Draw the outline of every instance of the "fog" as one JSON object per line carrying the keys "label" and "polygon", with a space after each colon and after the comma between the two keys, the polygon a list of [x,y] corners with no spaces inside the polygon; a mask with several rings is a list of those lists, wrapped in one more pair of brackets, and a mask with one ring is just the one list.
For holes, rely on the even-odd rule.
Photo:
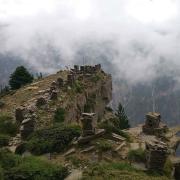
{"label": "fog", "polygon": [[148,82],[152,80],[157,76],[164,73],[176,74],[176,78],[179,79],[178,73],[180,65],[180,29],[179,16],[180,4],[175,0],[159,0],[159,3],[151,7],[155,0],[68,0],[4,0],[0,0],[0,16],[1,30],[0,34],[1,38],[0,49],[0,53],[11,53],[22,58],[28,64],[39,71],[50,73],[55,71],[59,68],[71,65],[74,63],[86,63],[91,64],[101,62],[108,70],[114,74],[114,77],[126,79],[128,83],[132,84],[140,82]]}

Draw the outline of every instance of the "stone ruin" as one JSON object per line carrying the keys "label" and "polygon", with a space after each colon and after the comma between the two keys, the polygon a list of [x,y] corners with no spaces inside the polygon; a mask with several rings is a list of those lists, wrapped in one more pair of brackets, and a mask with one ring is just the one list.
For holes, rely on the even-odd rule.
{"label": "stone ruin", "polygon": [[63,79],[59,77],[57,80],[57,82],[56,82],[58,87],[60,88],[64,86],[64,80]]}
{"label": "stone ruin", "polygon": [[153,135],[161,136],[162,135],[167,131],[167,127],[166,125],[161,123],[161,115],[158,113],[153,112],[149,112],[146,116],[146,120],[144,126],[143,124],[142,130],[144,134]]}
{"label": "stone ruin", "polygon": [[22,139],[26,139],[34,130],[35,124],[36,115],[34,114],[30,115],[29,115],[26,117],[25,118],[22,122],[21,124],[20,131],[21,137]]}
{"label": "stone ruin", "polygon": [[68,74],[67,79],[67,84],[71,86],[74,84],[75,80],[75,75],[71,73],[72,74]]}
{"label": "stone ruin", "polygon": [[168,148],[166,144],[161,141],[157,141],[159,140],[156,141],[152,141],[146,142],[146,167],[151,170],[162,171],[164,167],[164,165],[167,159],[168,155]]}
{"label": "stone ruin", "polygon": [[83,137],[91,135],[94,135],[95,133],[95,128],[93,123],[94,119],[95,113],[83,113],[82,116],[81,120],[82,126],[82,135]]}
{"label": "stone ruin", "polygon": [[79,137],[78,142],[79,144],[91,142],[90,141],[97,138],[101,136],[105,133],[105,130],[103,129],[96,129],[95,126],[95,113],[82,113],[81,124],[82,122],[82,134],[80,138]]}

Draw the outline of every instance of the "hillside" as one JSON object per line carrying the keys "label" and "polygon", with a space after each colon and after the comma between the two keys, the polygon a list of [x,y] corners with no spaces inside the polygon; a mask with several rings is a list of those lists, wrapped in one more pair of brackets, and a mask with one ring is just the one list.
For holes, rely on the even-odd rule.
{"label": "hillside", "polygon": [[[174,155],[179,144],[180,140],[177,134],[180,130],[180,127],[172,128],[168,128],[163,122],[159,113],[147,113],[145,124],[132,128],[123,130],[119,128],[121,123],[120,117],[116,116],[112,109],[108,106],[112,99],[112,76],[103,71],[100,64],[93,66],[80,66],[75,65],[74,68],[67,70],[62,70],[56,73],[38,80],[17,90],[12,90],[6,95],[1,97],[0,116],[0,177],[7,179],[37,179],[37,178],[50,180],[53,179],[88,179],[141,179],[154,180],[179,178],[179,158]],[[7,164],[10,160],[13,164]]]}

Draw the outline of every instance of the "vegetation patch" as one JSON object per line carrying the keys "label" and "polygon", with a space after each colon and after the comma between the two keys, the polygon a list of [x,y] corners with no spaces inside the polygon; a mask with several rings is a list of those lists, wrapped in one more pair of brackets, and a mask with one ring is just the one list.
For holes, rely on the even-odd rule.
{"label": "vegetation patch", "polygon": [[55,152],[62,152],[70,143],[75,137],[79,137],[81,133],[81,129],[79,126],[75,125],[68,125],[60,124],[56,126],[46,129],[39,130],[33,133],[30,137],[28,143],[27,141],[27,146],[28,150],[34,154],[39,155],[44,153]]}
{"label": "vegetation patch", "polygon": [[12,136],[16,135],[17,131],[18,131],[18,127],[17,124],[13,123],[13,120],[11,116],[4,114],[6,115],[0,115],[0,133],[3,134],[9,135]]}
{"label": "vegetation patch", "polygon": [[127,138],[125,139],[129,142],[133,141],[132,140],[128,133],[126,133],[117,127],[113,124],[114,120],[115,119],[111,119],[104,121],[98,124],[98,127],[106,130],[106,133],[110,135],[113,133],[115,133],[122,136],[122,137]]}
{"label": "vegetation patch", "polygon": [[124,162],[120,162],[118,163],[108,163],[94,164],[86,169],[83,173],[83,180],[89,180],[93,179],[98,180],[110,180],[108,179],[115,180],[119,179],[128,180],[132,180],[130,179],[137,180],[141,180],[139,179],[148,180],[167,180],[169,179],[165,176],[159,176],[157,175],[156,177],[134,168],[129,164]]}
{"label": "vegetation patch", "polygon": [[9,180],[23,180],[27,179],[34,180],[63,180],[68,174],[68,169],[64,167],[59,165],[55,165],[48,162],[42,160],[36,157],[30,156],[31,157],[22,158],[21,156],[12,154],[12,153],[6,150],[1,150],[0,153],[0,176],[2,176],[2,179]]}
{"label": "vegetation patch", "polygon": [[64,122],[65,118],[65,110],[63,108],[59,108],[55,111],[54,118],[54,122],[56,123],[60,123]]}
{"label": "vegetation patch", "polygon": [[10,138],[10,136],[2,134],[0,134],[0,148],[4,146],[7,146],[9,142]]}
{"label": "vegetation patch", "polygon": [[99,140],[97,143],[96,141],[96,146],[98,150],[103,152],[108,151],[112,149],[112,144],[106,140],[104,139]]}
{"label": "vegetation patch", "polygon": [[142,149],[140,148],[136,150],[130,150],[128,153],[128,159],[131,161],[141,162],[145,162],[146,158],[145,160],[145,151]]}
{"label": "vegetation patch", "polygon": [[74,89],[76,93],[82,93],[84,89],[84,87],[82,83],[79,81],[77,79],[73,85],[73,89]]}

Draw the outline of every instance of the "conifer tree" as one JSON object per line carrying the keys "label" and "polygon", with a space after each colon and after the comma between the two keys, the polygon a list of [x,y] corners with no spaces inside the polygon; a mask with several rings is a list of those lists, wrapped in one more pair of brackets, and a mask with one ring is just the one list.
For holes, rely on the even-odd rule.
{"label": "conifer tree", "polygon": [[24,66],[20,66],[18,67],[17,67],[15,71],[11,74],[9,82],[9,84],[11,88],[11,89],[16,90],[14,89],[18,89],[24,85],[25,85],[32,82],[33,81],[33,77]]}

